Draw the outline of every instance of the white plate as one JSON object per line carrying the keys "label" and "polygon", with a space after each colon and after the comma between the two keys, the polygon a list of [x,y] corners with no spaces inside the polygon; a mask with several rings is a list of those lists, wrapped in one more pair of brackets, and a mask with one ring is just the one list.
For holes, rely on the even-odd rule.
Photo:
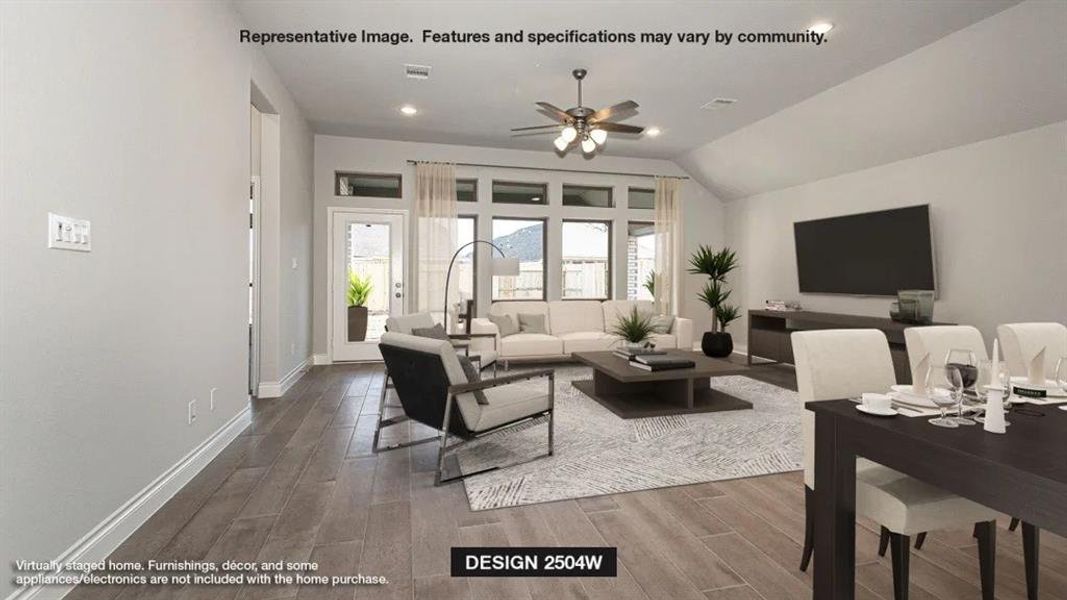
{"label": "white plate", "polygon": [[877,416],[894,416],[898,414],[896,410],[891,408],[885,411],[876,411],[868,408],[862,405],[857,405],[856,409],[866,414]]}

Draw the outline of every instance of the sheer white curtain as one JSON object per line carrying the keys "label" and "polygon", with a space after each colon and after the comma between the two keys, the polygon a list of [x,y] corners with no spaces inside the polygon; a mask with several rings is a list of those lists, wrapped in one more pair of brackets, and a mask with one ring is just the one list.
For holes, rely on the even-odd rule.
{"label": "sheer white curtain", "polygon": [[678,266],[679,262],[681,215],[680,197],[681,181],[676,178],[656,177],[654,203],[654,226],[656,247],[655,260],[656,275],[654,300],[658,311],[662,314],[675,314],[677,309],[675,305],[676,288],[679,284]]}
{"label": "sheer white curtain", "polygon": [[417,278],[417,310],[431,312],[437,321],[445,325],[445,316],[441,312],[445,304],[445,281],[449,262],[457,246],[457,201],[454,169],[451,164],[437,163],[416,163],[415,168],[416,177],[415,184],[416,202],[415,209],[418,229]]}

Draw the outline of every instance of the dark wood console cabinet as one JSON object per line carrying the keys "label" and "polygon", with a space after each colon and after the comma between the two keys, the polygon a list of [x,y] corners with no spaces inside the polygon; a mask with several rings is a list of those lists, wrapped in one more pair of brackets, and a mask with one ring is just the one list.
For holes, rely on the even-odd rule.
{"label": "dark wood console cabinet", "polygon": [[[777,362],[794,364],[790,334],[795,331],[829,329],[849,329],[856,328],[877,329],[883,331],[887,337],[898,383],[911,384],[911,376],[904,338],[904,329],[917,326],[892,320],[888,318],[806,311],[776,311],[761,309],[756,309],[748,311],[748,363],[753,365],[753,357]],[[934,323],[938,325],[950,325],[950,323]]]}

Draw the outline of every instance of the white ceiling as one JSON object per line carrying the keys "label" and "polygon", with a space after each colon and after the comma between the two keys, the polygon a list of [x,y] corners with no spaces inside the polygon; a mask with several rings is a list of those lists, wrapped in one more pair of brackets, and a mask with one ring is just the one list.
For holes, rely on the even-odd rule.
{"label": "white ceiling", "polygon": [[748,126],[675,158],[676,162],[721,200],[732,200],[835,176],[1062,121],[1067,119],[1067,2],[1030,0],[1009,9]]}
{"label": "white ceiling", "polygon": [[[264,47],[269,59],[318,133],[402,140],[542,150],[551,149],[551,134],[512,136],[509,128],[550,123],[532,103],[544,100],[565,108],[575,105],[576,88],[569,72],[576,67],[588,68],[584,104],[597,108],[632,98],[642,106],[637,114],[623,122],[663,129],[659,138],[628,139],[612,134],[604,153],[626,156],[672,158],[717,139],[1009,7],[1013,0],[916,2],[899,0],[716,2],[360,2],[236,1],[236,7],[252,30],[268,32],[322,30],[407,32],[418,40],[424,27],[438,31],[485,32],[582,30],[695,32],[720,30],[731,32],[801,31],[816,21],[827,20],[836,24],[826,45],[653,46],[649,45],[459,45],[414,43],[405,45],[281,44]],[[404,78],[404,63],[432,65],[431,79],[420,81]],[[740,99],[735,106],[704,112],[698,107],[719,96]],[[414,104],[420,111],[416,117],[405,117],[397,111],[402,104]]]}

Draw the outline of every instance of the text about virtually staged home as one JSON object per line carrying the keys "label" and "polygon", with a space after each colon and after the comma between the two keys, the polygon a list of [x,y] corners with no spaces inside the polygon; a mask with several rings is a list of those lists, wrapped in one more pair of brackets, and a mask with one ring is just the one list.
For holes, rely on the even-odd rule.
{"label": "text about virtually staged home", "polygon": [[3,0],[0,17],[0,600],[908,600],[1067,600],[1067,42],[1067,0]]}

